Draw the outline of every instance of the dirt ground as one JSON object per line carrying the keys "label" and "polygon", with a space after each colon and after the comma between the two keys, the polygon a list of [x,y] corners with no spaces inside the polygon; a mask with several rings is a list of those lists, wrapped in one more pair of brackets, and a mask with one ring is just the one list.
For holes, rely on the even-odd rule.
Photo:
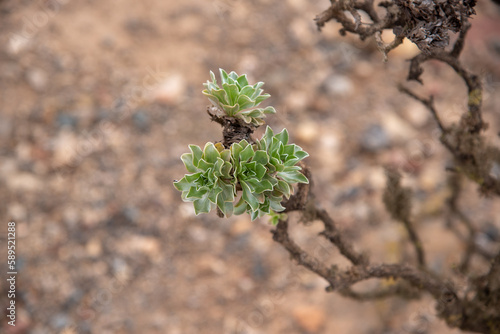
{"label": "dirt ground", "polygon": [[[192,145],[221,140],[220,125],[210,122],[205,112],[209,101],[200,94],[211,70],[222,68],[248,74],[251,82],[262,81],[272,97],[264,103],[275,106],[278,112],[266,120],[277,132],[286,126],[293,140],[311,154],[306,161],[312,170],[315,195],[359,249],[367,251],[376,262],[416,261],[404,229],[388,217],[381,200],[385,182],[383,165],[393,165],[405,170],[404,183],[414,191],[413,215],[434,273],[451,276],[465,246],[446,228],[447,167],[453,164],[435,135],[436,126],[424,107],[397,92],[396,85],[406,79],[407,61],[417,50],[409,43],[393,51],[385,64],[372,41],[361,42],[354,36],[340,37],[337,23],[328,24],[320,34],[315,28],[313,18],[329,5],[327,0],[248,1],[228,0],[186,1],[0,0],[0,204],[2,258],[6,258],[7,222],[16,221],[17,262],[16,327],[6,324],[7,282],[1,279],[2,333],[102,333],[234,334],[287,333],[458,333],[436,318],[431,297],[411,302],[397,298],[361,303],[325,291],[326,282],[297,266],[271,237],[271,227],[265,219],[252,222],[244,215],[221,220],[215,213],[195,216],[191,203],[184,203],[171,183],[185,173],[180,157]],[[484,117],[490,124],[487,134],[489,141],[500,147],[500,26],[500,8],[487,0],[480,2],[463,57],[465,64],[484,77]],[[425,66],[424,86],[409,85],[423,94],[433,94],[446,124],[456,121],[465,107],[466,87],[448,67],[432,62]],[[500,199],[480,198],[475,185],[468,182],[460,204],[483,232],[479,243],[494,250],[500,229]],[[326,262],[347,265],[335,249],[317,236],[319,223],[306,227],[294,223],[292,232],[298,243]],[[486,263],[474,257],[473,273],[485,272]],[[356,288],[365,289],[390,282],[368,282]],[[464,277],[455,277],[455,284],[463,284]],[[7,272],[6,261],[1,260],[3,272]]]}

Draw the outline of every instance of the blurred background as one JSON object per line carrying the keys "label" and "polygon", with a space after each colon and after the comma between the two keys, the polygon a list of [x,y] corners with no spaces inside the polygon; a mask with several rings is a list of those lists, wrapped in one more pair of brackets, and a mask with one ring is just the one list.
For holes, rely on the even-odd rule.
{"label": "blurred background", "polygon": [[[287,126],[293,141],[311,154],[306,161],[312,170],[315,196],[359,249],[367,251],[375,262],[416,261],[405,232],[384,210],[381,198],[385,183],[384,166],[391,165],[405,171],[403,183],[414,191],[413,216],[428,255],[430,266],[437,274],[452,275],[464,246],[446,226],[447,173],[444,167],[452,165],[449,154],[439,144],[435,124],[424,107],[398,92],[396,86],[407,78],[408,60],[419,51],[407,42],[391,53],[386,64],[372,41],[360,42],[356,36],[339,36],[337,23],[330,23],[319,33],[312,19],[329,5],[329,0],[246,1],[228,0],[188,1],[0,0],[0,204],[2,256],[6,257],[7,221],[17,222],[17,326],[6,325],[7,283],[1,280],[2,333],[172,333],[456,333],[435,316],[433,299],[426,297],[414,302],[396,298],[363,304],[325,291],[326,282],[294,264],[280,245],[272,241],[267,219],[252,221],[245,215],[222,220],[213,213],[196,217],[191,203],[184,203],[171,183],[185,174],[179,155],[188,151],[188,144],[202,145],[222,139],[220,125],[211,122],[205,112],[209,102],[200,94],[211,70],[223,69],[248,74],[250,82],[265,81],[264,90],[273,96],[264,103],[275,106],[278,113],[266,119],[276,132]],[[490,1],[480,1],[462,59],[469,68],[484,77],[484,117],[490,125],[486,135],[491,144],[500,144],[500,9]],[[457,120],[466,107],[466,88],[452,70],[439,63],[425,64],[424,86],[408,85],[422,94],[434,94],[442,118],[448,124]],[[480,198],[473,183],[465,182],[466,190],[460,202],[481,231],[479,243],[489,249],[496,249],[500,235],[500,199]],[[306,227],[293,222],[292,233],[297,242],[324,262],[347,265],[335,248],[317,237],[319,222]],[[488,267],[480,258],[472,259],[473,270],[479,274]],[[367,289],[384,283],[369,281],[356,288]],[[464,278],[455,277],[459,287]]]}

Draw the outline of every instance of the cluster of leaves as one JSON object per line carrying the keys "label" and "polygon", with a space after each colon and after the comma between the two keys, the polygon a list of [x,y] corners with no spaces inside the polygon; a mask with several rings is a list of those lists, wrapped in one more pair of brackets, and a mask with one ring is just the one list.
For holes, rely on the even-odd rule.
{"label": "cluster of leaves", "polygon": [[[186,175],[180,180],[174,182],[174,186],[181,192],[183,200],[193,202],[196,214],[209,212],[216,207],[227,217],[236,214],[250,213],[252,220],[267,214],[271,215],[274,224],[280,216],[275,213],[285,210],[281,203],[284,198],[289,198],[293,191],[292,183],[308,183],[307,178],[300,172],[301,167],[295,165],[309,155],[302,148],[294,144],[288,144],[289,135],[286,129],[275,135],[269,126],[261,140],[252,145],[246,139],[232,145],[228,150],[220,144],[207,143],[203,150],[195,145],[189,145],[191,153],[183,154],[181,158],[190,174]],[[241,189],[241,197],[237,199],[237,191]]]}
{"label": "cluster of leaves", "polygon": [[411,1],[403,0],[396,0],[395,3],[399,8],[403,19],[400,26],[394,29],[395,34],[405,36],[417,45],[419,49],[427,53],[434,48],[445,48],[449,43],[449,31],[456,33],[460,31],[465,19],[471,15],[475,14],[474,7],[476,4],[476,0],[450,0],[446,1],[432,0],[415,0]]}
{"label": "cluster of leaves", "polygon": [[218,110],[226,116],[233,117],[253,126],[259,126],[264,124],[264,119],[266,114],[273,114],[277,111],[271,106],[264,108],[256,108],[261,102],[270,97],[270,94],[262,94],[263,90],[260,87],[265,83],[259,82],[253,85],[249,85],[246,75],[239,76],[233,71],[228,74],[220,68],[221,86],[219,86],[215,77],[214,73],[210,71],[211,80],[204,84],[205,88],[202,93],[209,98],[209,99]]}

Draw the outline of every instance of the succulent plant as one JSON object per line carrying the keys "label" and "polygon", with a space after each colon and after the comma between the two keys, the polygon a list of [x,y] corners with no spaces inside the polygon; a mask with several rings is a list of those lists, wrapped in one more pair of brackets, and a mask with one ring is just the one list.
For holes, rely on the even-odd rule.
{"label": "succulent plant", "polygon": [[210,71],[211,80],[204,84],[205,88],[202,92],[217,108],[227,116],[242,120],[245,123],[257,126],[264,124],[264,119],[266,114],[273,114],[277,111],[271,106],[264,108],[256,108],[261,102],[270,97],[270,94],[261,94],[264,92],[260,87],[265,83],[259,82],[253,85],[249,85],[246,75],[239,76],[233,71],[228,74],[220,68],[221,86],[219,86],[214,73]]}
{"label": "succulent plant", "polygon": [[189,145],[191,153],[186,153],[181,156],[183,163],[190,174],[185,175],[181,180],[174,182],[174,186],[182,193],[182,200],[193,202],[196,215],[210,212],[216,205],[227,217],[231,216],[233,209],[234,195],[236,191],[235,179],[232,173],[231,155],[230,150],[224,148],[220,143],[214,144],[210,142],[205,145],[203,151],[198,145]]}
{"label": "succulent plant", "polygon": [[[284,215],[279,213],[285,209],[281,204],[284,198],[289,198],[293,191],[293,183],[309,183],[308,179],[300,172],[301,168],[296,164],[309,155],[295,144],[288,144],[289,136],[286,129],[275,135],[271,128],[267,127],[263,137],[255,143],[250,143],[247,139],[232,141],[223,140],[227,148],[220,143],[207,143],[203,150],[197,145],[189,145],[190,151],[180,157],[189,173],[180,180],[174,182],[174,186],[181,192],[183,201],[193,202],[196,214],[207,213],[217,207],[220,213],[227,217],[236,214],[249,213],[252,220],[268,214],[275,225]],[[263,124],[264,114],[275,113],[274,107],[255,108],[270,95],[262,93],[262,82],[249,86],[246,75],[238,76],[234,71],[228,74],[220,68],[222,83],[220,88],[218,85],[214,73],[210,72],[212,81],[208,81],[203,92],[225,117],[233,117],[241,121],[239,125],[250,130]],[[236,197],[241,190],[241,196]]]}
{"label": "succulent plant", "polygon": [[[295,144],[288,144],[289,135],[286,129],[275,136],[271,127],[267,127],[265,134],[258,143],[254,145],[255,149],[245,141],[235,144],[231,148],[231,154],[236,171],[235,176],[243,191],[242,196],[234,208],[235,215],[245,212],[250,213],[252,220],[267,214],[275,218],[274,213],[283,211],[285,209],[281,204],[283,197],[289,198],[293,190],[292,183],[308,183],[308,179],[300,172],[301,167],[295,165],[309,155]],[[266,171],[262,176],[259,172],[263,170],[259,165],[264,166]],[[252,156],[249,147],[256,153]],[[253,162],[258,162],[254,168]],[[273,218],[273,223],[278,221]]]}
{"label": "succulent plant", "polygon": [[[220,144],[207,143],[203,150],[195,145],[189,145],[191,153],[182,154],[181,158],[186,168],[191,174],[186,175],[180,180],[174,182],[175,187],[182,192],[182,200],[194,202],[195,213],[209,213],[216,205],[226,217],[236,214],[249,213],[254,220],[267,214],[271,215],[273,223],[280,217],[276,213],[285,210],[281,203],[284,197],[288,199],[293,190],[292,183],[308,183],[307,179],[300,171],[300,167],[295,165],[309,155],[298,146],[293,144],[288,144],[288,133],[286,129],[275,136],[271,127],[267,127],[265,134],[260,141],[253,145],[244,140],[233,144],[230,149],[226,149]],[[238,188],[242,193],[240,199],[234,204]]]}

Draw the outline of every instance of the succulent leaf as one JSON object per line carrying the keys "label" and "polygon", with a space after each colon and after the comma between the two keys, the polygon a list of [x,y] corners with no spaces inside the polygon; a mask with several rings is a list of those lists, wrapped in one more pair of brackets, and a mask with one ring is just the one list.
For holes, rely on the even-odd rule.
{"label": "succulent leaf", "polygon": [[221,85],[218,84],[214,73],[210,70],[210,76],[211,80],[204,84],[205,89],[201,92],[217,107],[228,115],[227,116],[242,120],[245,123],[257,126],[264,124],[264,118],[266,114],[273,114],[276,112],[273,107],[257,108],[261,102],[270,97],[270,94],[264,94],[261,88],[264,83],[260,82],[253,85],[249,84],[246,75],[238,76],[234,71],[229,73],[220,68]]}

